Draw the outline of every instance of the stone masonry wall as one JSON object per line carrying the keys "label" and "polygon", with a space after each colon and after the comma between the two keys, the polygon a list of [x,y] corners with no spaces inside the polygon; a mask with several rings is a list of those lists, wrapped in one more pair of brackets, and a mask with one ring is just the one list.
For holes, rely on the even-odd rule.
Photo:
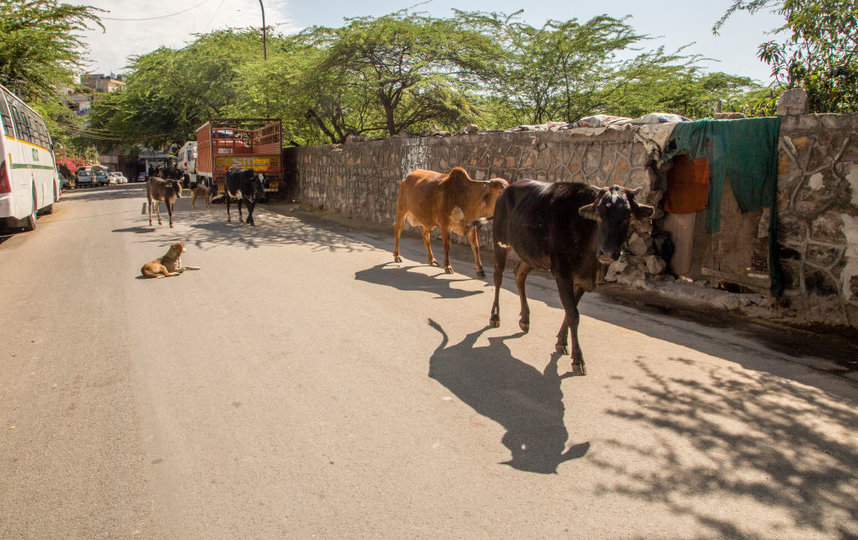
{"label": "stone masonry wall", "polygon": [[779,239],[787,289],[786,296],[792,300],[792,308],[811,322],[841,324],[858,328],[858,115],[819,114],[786,116],[782,117],[778,173]]}
{"label": "stone masonry wall", "polygon": [[393,223],[399,182],[412,170],[419,168],[446,172],[454,166],[463,166],[477,180],[500,177],[512,182],[525,178],[561,181],[577,181],[600,185],[618,184],[634,188],[643,187],[648,201],[659,202],[662,188],[651,164],[660,154],[659,144],[671,133],[667,126],[645,126],[639,129],[628,125],[627,129],[577,129],[560,132],[540,131],[484,132],[451,136],[399,137],[384,140],[296,149],[299,198],[303,204],[381,223]]}

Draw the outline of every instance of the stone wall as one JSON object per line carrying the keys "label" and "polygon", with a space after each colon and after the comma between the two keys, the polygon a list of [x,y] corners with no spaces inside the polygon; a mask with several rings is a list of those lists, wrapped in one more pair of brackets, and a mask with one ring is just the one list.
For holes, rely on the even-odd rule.
{"label": "stone wall", "polygon": [[786,296],[792,300],[792,308],[812,322],[843,324],[858,328],[858,115],[821,114],[784,116],[782,120],[779,154],[778,182],[779,196],[779,239],[787,289]]}
{"label": "stone wall", "polygon": [[660,157],[660,148],[669,136],[671,127],[663,126],[627,127],[623,129],[585,128],[557,132],[549,131],[486,132],[456,135],[436,135],[425,137],[399,137],[383,140],[295,149],[299,199],[303,204],[381,223],[393,223],[399,182],[412,170],[419,168],[446,172],[454,166],[463,166],[472,177],[479,180],[500,177],[512,182],[525,178],[561,181],[576,181],[599,185],[618,184],[633,188],[642,187],[649,202],[659,202],[661,188],[653,164]]}
{"label": "stone wall", "polygon": [[[456,165],[464,167],[475,179],[501,177],[513,182],[523,178],[585,182],[595,185],[618,184],[634,188],[643,187],[646,201],[659,207],[665,185],[666,164],[662,160],[662,151],[672,131],[672,124],[615,128],[581,128],[562,131],[523,130],[510,132],[490,131],[410,137],[293,149],[298,200],[304,205],[392,226],[399,183],[408,172],[417,168],[445,171]],[[796,323],[818,323],[858,327],[858,115],[787,115],[782,119],[779,156],[779,235],[787,288],[783,301],[775,302],[764,294],[742,296],[739,302],[722,303],[718,306],[756,308],[754,315]],[[669,295],[679,294],[670,276],[661,275],[665,267],[651,235],[652,226],[642,225],[635,231],[629,244],[633,256],[611,268],[608,278]],[[729,240],[738,246],[761,245],[768,213],[763,211],[759,227]],[[712,249],[702,243],[693,249]],[[720,249],[731,250],[719,239]],[[481,244],[487,245],[485,230]],[[718,286],[718,279],[706,284]],[[656,221],[664,214],[658,211]]]}

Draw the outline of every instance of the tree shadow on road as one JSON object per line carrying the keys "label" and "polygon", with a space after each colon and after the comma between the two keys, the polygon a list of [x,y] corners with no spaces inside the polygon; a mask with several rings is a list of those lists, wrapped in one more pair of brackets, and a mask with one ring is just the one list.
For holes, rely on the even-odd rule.
{"label": "tree shadow on road", "polygon": [[449,345],[448,335],[436,321],[429,319],[428,324],[441,334],[442,340],[430,359],[429,377],[438,381],[477,412],[501,424],[507,431],[502,441],[512,454],[512,459],[503,463],[519,470],[546,474],[555,473],[561,463],[584,456],[589,450],[589,441],[566,447],[568,433],[565,427],[563,397],[560,385],[562,379],[557,370],[558,355],[553,355],[543,373],[514,358],[503,341],[521,336],[521,333],[510,336],[489,338],[490,345],[486,347],[474,347],[478,338],[487,328],[468,334],[459,344]]}
{"label": "tree shadow on road", "polygon": [[[616,480],[600,489],[636,499],[664,503],[677,515],[692,516],[716,537],[749,538],[761,536],[747,529],[759,526],[763,536],[776,535],[778,528],[805,530],[808,537],[858,538],[858,445],[854,434],[858,431],[858,403],[853,392],[848,396],[834,394],[763,372],[753,372],[734,366],[720,366],[679,358],[670,359],[678,369],[654,371],[642,357],[633,362],[644,375],[642,381],[628,388],[624,386],[616,396],[622,404],[609,408],[606,413],[622,421],[645,426],[652,436],[645,442],[625,438],[620,428],[605,442],[604,452],[588,461],[608,471]],[[618,453],[630,457],[622,461],[608,459]],[[735,514],[737,504],[744,508],[742,517]],[[748,516],[765,515],[765,519],[748,520]],[[723,509],[715,501],[731,502]],[[680,366],[690,366],[686,372]]]}
{"label": "tree shadow on road", "polygon": [[[470,291],[453,288],[454,284],[465,281],[472,281],[468,278],[460,279],[439,279],[439,276],[430,276],[417,272],[409,272],[417,266],[402,267],[394,263],[383,263],[355,273],[355,279],[379,285],[383,285],[404,291],[415,291],[428,292],[434,294],[439,298],[462,298],[482,293],[478,291]],[[440,275],[445,275],[441,269]]]}
{"label": "tree shadow on road", "polygon": [[[236,211],[232,210],[232,222],[227,221],[225,206],[216,205],[206,208],[199,205],[192,207],[186,196],[176,202],[173,219],[175,227],[170,230],[163,203],[161,207],[163,225],[158,225],[153,211],[153,225],[148,227],[148,209],[143,201],[141,212],[142,220],[140,225],[116,229],[112,232],[121,233],[139,233],[138,241],[147,241],[161,245],[178,239],[201,250],[213,249],[219,246],[236,246],[251,249],[267,246],[290,245],[305,245],[316,251],[331,251],[354,252],[372,250],[372,246],[358,242],[332,227],[321,227],[303,220],[296,216],[289,216],[267,211],[259,207],[254,214],[256,227],[240,222]],[[158,233],[147,239],[144,233]],[[171,237],[169,241],[164,238],[165,233]],[[248,213],[242,212],[245,219]]]}

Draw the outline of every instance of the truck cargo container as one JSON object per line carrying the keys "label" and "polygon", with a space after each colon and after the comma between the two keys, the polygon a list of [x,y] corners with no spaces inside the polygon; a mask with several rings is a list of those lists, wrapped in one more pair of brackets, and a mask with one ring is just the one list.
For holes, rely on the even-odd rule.
{"label": "truck cargo container", "polygon": [[276,119],[243,118],[239,119],[211,119],[197,129],[197,150],[196,171],[198,183],[202,180],[211,186],[213,199],[224,196],[225,172],[232,167],[249,168],[264,176],[263,182],[266,192],[278,192],[283,181],[283,168],[281,163],[282,145],[282,136],[281,121]]}

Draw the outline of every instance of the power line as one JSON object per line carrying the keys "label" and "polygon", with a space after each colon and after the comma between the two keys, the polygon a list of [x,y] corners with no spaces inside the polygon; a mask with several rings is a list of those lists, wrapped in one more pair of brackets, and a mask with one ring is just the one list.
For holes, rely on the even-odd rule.
{"label": "power line", "polygon": [[100,17],[100,19],[114,21],[145,21],[161,19],[172,17],[192,10],[197,8],[202,5],[206,3],[211,0],[204,0],[195,5],[180,11],[165,15],[151,17],[139,18],[122,18],[104,17]]}

